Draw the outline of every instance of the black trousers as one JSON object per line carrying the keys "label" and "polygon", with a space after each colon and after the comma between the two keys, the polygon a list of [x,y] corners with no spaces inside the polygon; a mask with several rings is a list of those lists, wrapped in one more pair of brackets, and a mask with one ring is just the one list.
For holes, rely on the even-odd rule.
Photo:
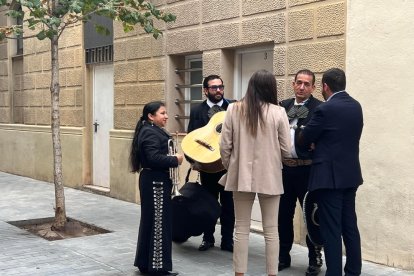
{"label": "black trousers", "polygon": [[[284,166],[282,171],[283,179],[284,194],[281,197],[279,209],[278,224],[280,243],[279,262],[287,264],[291,263],[290,251],[291,251],[294,239],[294,231],[293,222],[297,200],[299,200],[300,206],[303,207],[303,200],[307,190],[310,170],[310,166],[304,166],[292,167]],[[308,236],[306,236],[306,242],[308,249],[309,265],[317,265],[317,257],[316,248],[310,240]]]}
{"label": "black trousers", "polygon": [[172,184],[168,172],[154,171],[145,169],[140,173],[139,182],[141,205],[141,214],[138,238],[137,247],[134,266],[138,267],[140,271],[145,273],[150,272],[163,272],[172,270],[172,221],[171,194]]}
{"label": "black trousers", "polygon": [[[221,206],[221,214],[220,216],[222,243],[225,244],[233,243],[233,235],[235,219],[234,212],[234,208],[232,192],[224,191],[224,187],[218,183],[219,179],[223,176],[225,172],[211,173],[200,172],[200,180],[202,185],[220,202]],[[204,231],[203,240],[214,243],[215,241],[214,235],[216,222],[210,226]]]}
{"label": "black trousers", "polygon": [[313,191],[318,205],[320,229],[324,244],[324,249],[327,269],[326,276],[333,276],[342,275],[342,238],[346,252],[346,263],[344,269],[346,276],[353,276],[360,275],[362,266],[361,251],[361,245],[360,236],[357,224],[357,218],[355,210],[355,200],[357,188],[349,188],[347,189],[322,189]]}

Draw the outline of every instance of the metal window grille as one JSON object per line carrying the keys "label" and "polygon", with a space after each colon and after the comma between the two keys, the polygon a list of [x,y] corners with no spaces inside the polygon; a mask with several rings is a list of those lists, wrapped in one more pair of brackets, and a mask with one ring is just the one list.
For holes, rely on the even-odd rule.
{"label": "metal window grille", "polygon": [[85,59],[86,64],[92,64],[103,63],[112,62],[113,60],[113,45],[106,45],[108,46],[104,46],[93,48],[85,49]]}
{"label": "metal window grille", "polygon": [[186,74],[186,84],[176,84],[175,87],[178,92],[181,92],[179,98],[175,98],[175,105],[183,105],[185,110],[187,114],[183,115],[177,114],[174,116],[176,120],[186,120],[190,118],[188,114],[192,106],[193,106],[202,102],[202,60],[193,60],[188,63],[188,68],[180,69],[177,68],[175,71],[176,74]]}

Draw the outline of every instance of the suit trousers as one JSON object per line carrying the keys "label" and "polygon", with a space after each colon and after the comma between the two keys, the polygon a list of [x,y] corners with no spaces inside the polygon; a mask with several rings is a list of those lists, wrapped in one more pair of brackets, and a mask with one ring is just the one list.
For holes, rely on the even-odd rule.
{"label": "suit trousers", "polygon": [[[298,200],[302,209],[304,197],[307,191],[310,171],[310,166],[304,166],[292,167],[284,166],[282,171],[283,179],[284,194],[281,197],[280,202],[278,223],[280,242],[280,247],[279,262],[286,264],[290,264],[291,262],[290,252],[294,241],[294,227],[293,221]],[[315,247],[306,234],[306,242],[308,249],[309,265],[316,266],[321,262],[318,258],[316,249]],[[320,248],[318,254],[320,254]]]}
{"label": "suit trousers", "polygon": [[[234,215],[234,211],[233,196],[231,191],[225,191],[223,186],[218,183],[221,177],[224,175],[225,171],[221,172],[213,173],[200,172],[200,179],[201,183],[209,192],[212,195],[219,201],[221,205],[221,209],[220,220],[221,228],[222,244],[233,244],[234,221],[235,221]],[[214,235],[216,222],[205,229],[203,237],[203,240],[214,243],[215,241]]]}
{"label": "suit trousers", "polygon": [[[248,248],[252,208],[255,199],[256,193],[246,192],[233,192],[236,221],[235,241],[234,245],[233,262],[234,271],[240,273],[246,273],[248,260]],[[280,199],[280,195],[270,195],[258,194],[258,196],[262,217],[262,221],[265,243],[266,266],[267,274],[272,275],[276,275],[278,271],[279,241],[278,228],[278,214]]]}
{"label": "suit trousers", "polygon": [[346,276],[353,276],[360,275],[362,266],[361,251],[361,245],[360,236],[357,224],[357,218],[355,210],[355,200],[357,188],[348,188],[344,189],[321,189],[313,191],[318,205],[320,229],[324,245],[324,249],[327,269],[326,276],[333,276],[342,275],[342,238],[345,247],[346,255],[346,263],[344,269]]}

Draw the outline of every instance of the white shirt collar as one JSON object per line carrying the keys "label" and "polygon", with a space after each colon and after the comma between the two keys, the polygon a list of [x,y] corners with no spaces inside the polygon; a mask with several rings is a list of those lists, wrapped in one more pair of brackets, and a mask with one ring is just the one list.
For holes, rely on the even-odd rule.
{"label": "white shirt collar", "polygon": [[329,101],[331,98],[340,93],[347,92],[344,90],[340,91],[339,91],[332,94],[326,101]]}
{"label": "white shirt collar", "polygon": [[224,99],[223,99],[219,102],[218,103],[214,103],[207,98],[206,102],[207,104],[210,108],[215,105],[217,105],[221,107],[223,105],[224,101]]}
{"label": "white shirt collar", "polygon": [[304,105],[309,99],[309,98],[304,101],[300,103],[298,103],[296,99],[295,97],[294,105]]}

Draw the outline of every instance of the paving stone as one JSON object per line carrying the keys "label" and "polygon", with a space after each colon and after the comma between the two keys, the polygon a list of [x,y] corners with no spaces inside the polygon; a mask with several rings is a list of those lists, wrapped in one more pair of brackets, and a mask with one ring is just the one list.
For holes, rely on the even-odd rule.
{"label": "paving stone", "polygon": [[[104,228],[113,232],[99,235],[55,241],[48,241],[7,223],[9,221],[27,220],[54,216],[54,188],[53,184],[0,172],[0,275],[8,276],[23,275],[38,276],[58,275],[79,276],[97,275],[120,276],[129,275],[134,276],[141,275],[133,265],[139,226],[140,206],[135,204],[103,196],[69,188],[65,188],[66,210],[69,217]],[[201,237],[194,237],[181,244],[173,244],[173,260],[174,270],[179,272],[183,276],[229,276],[234,275],[232,268],[232,254],[221,250],[217,246],[207,252],[198,252],[198,246],[201,242]],[[261,234],[254,233],[250,234],[249,252],[249,268],[246,276],[258,276],[265,275],[264,239]],[[294,245],[292,251],[292,267],[282,271],[277,275],[284,276],[303,276],[307,266],[307,249],[299,245]],[[363,262],[363,271],[362,276],[414,276],[414,272],[401,270],[367,262]],[[216,240],[220,240],[220,225],[216,230]]]}

